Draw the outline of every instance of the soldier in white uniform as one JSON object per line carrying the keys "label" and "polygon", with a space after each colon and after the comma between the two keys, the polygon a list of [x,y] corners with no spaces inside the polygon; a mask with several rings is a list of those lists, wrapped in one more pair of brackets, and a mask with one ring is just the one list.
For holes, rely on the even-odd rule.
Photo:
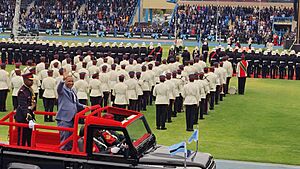
{"label": "soldier in white uniform", "polygon": [[195,114],[197,111],[197,106],[199,102],[199,96],[200,98],[199,92],[200,94],[199,88],[195,82],[194,84],[194,74],[190,74],[192,75],[189,75],[189,83],[185,84],[182,91],[182,96],[184,99],[183,105],[184,104],[186,108],[186,131],[193,131],[193,126],[194,122]]}
{"label": "soldier in white uniform", "polygon": [[[9,75],[10,79],[11,79],[16,76],[15,70],[18,69],[20,69],[21,71],[20,66],[23,64],[21,62],[17,62],[16,64],[15,62],[15,69],[10,72],[10,77]],[[22,75],[22,70],[21,72]]]}
{"label": "soldier in white uniform", "polygon": [[204,68],[204,77],[209,81],[210,85],[210,93],[209,100],[210,106],[210,110],[214,110],[215,97],[216,89],[217,80],[217,76],[214,72],[214,67],[211,67],[210,70],[210,72],[208,72],[208,68]]}
{"label": "soldier in white uniform", "polygon": [[223,62],[220,62],[220,66],[219,69],[221,73],[222,77],[221,81],[222,89],[220,95],[220,101],[223,101],[223,97],[225,97],[225,90],[226,86],[227,72],[226,70],[223,66]]}
{"label": "soldier in white uniform", "polygon": [[146,106],[148,105],[149,101],[149,99],[151,88],[152,75],[151,75],[147,72],[146,71],[146,66],[142,66],[142,70],[141,77],[139,81],[140,86],[141,85],[143,92],[142,111],[146,111]]}
{"label": "soldier in white uniform", "polygon": [[104,107],[108,105],[108,101],[110,93],[109,80],[109,73],[107,72],[107,68],[109,68],[105,65],[106,66],[102,66],[102,70],[100,74],[99,72],[99,78],[101,85],[101,86],[103,93],[103,98],[101,102],[101,107]]}
{"label": "soldier in white uniform", "polygon": [[[41,83],[38,76],[36,74],[36,67],[35,69],[34,67],[30,69],[30,73],[34,74],[33,75],[33,85],[31,87],[33,91],[35,94],[35,101],[37,104],[37,101],[39,93],[39,88],[41,88]],[[35,108],[32,110],[36,111],[37,107],[36,105]]]}
{"label": "soldier in white uniform", "polygon": [[[210,85],[207,79],[204,79],[204,74],[202,71],[199,75],[199,79],[201,79],[198,81],[201,81],[204,87],[205,93],[205,97],[201,99],[201,102],[202,106],[200,108],[200,115],[202,111],[203,113],[201,114],[206,114],[207,116],[208,112],[208,97],[210,93]],[[201,117],[200,118],[201,120]]]}
{"label": "soldier in white uniform", "polygon": [[89,74],[92,75],[97,74],[95,73],[100,73],[100,70],[97,66],[97,62],[98,61],[94,60],[93,59],[92,64],[90,67],[88,67]]}
{"label": "soldier in white uniform", "polygon": [[9,73],[5,70],[6,68],[6,66],[3,62],[0,67],[1,67],[0,72],[0,112],[6,112],[6,103],[7,95],[9,91],[9,83],[10,85]]}
{"label": "soldier in white uniform", "polygon": [[139,84],[138,87],[138,91],[137,93],[138,97],[137,106],[137,110],[139,113],[142,109],[143,92],[140,82],[141,74],[141,72],[136,72],[136,78]]}
{"label": "soldier in white uniform", "polygon": [[[109,76],[109,80],[110,94],[111,94],[115,84],[117,84],[118,80],[118,78],[119,74],[117,70],[116,71],[117,66],[116,64],[112,64],[111,66],[111,70],[108,72]],[[111,102],[115,101],[114,100],[114,96],[112,94],[111,96]]]}
{"label": "soldier in white uniform", "polygon": [[36,66],[36,74],[38,75],[41,71],[45,69],[45,62],[46,58],[45,57],[41,57],[40,60],[40,64],[39,62]]}
{"label": "soldier in white uniform", "polygon": [[[55,99],[57,98],[56,89],[56,81],[54,77],[53,76],[53,70],[48,70],[48,77],[44,79],[43,79],[41,87],[44,91],[43,96],[44,104],[44,108],[46,112],[53,112],[54,105],[55,103]],[[51,116],[45,115],[44,117],[44,121],[47,122],[53,122],[53,117]]]}
{"label": "soldier in white uniform", "polygon": [[100,105],[101,103],[101,99],[102,101],[103,94],[100,81],[99,80],[99,73],[95,73],[97,74],[93,74],[92,79],[89,83],[89,87],[91,90],[90,94],[90,98],[91,106],[98,105],[96,104]]}
{"label": "soldier in white uniform", "polygon": [[177,117],[177,113],[181,112],[180,111],[179,108],[180,94],[182,89],[181,86],[181,79],[177,78],[177,73],[178,72],[174,71],[172,73],[172,78],[171,80],[175,87],[175,96],[174,107],[174,111],[172,117]]}
{"label": "soldier in white uniform", "polygon": [[165,81],[165,77],[164,75],[160,75],[159,78],[160,79],[160,83],[155,85],[154,89],[153,90],[153,96],[155,96],[156,100],[155,99],[156,111],[156,129],[161,130],[166,130],[167,128],[165,126],[166,117],[168,109],[169,99],[169,89],[168,85],[164,83]]}
{"label": "soldier in white uniform", "polygon": [[54,63],[56,63],[57,61],[58,65],[57,69],[58,67],[58,69],[61,68],[61,63],[58,59],[59,57],[60,56],[56,54],[55,56],[54,54],[54,61],[53,59],[50,63],[50,69],[54,68]]}
{"label": "soldier in white uniform", "polygon": [[226,94],[228,94],[228,89],[231,77],[232,77],[233,73],[233,68],[232,63],[228,61],[228,57],[226,57],[228,56],[224,57],[223,64],[223,66],[226,70],[227,74],[226,78],[227,76],[226,81],[226,86],[224,92]]}
{"label": "soldier in white uniform", "polygon": [[[199,96],[200,94],[199,101],[199,102],[196,114],[195,115],[194,124],[198,124],[198,118],[200,119],[204,119],[203,114],[204,116],[203,109],[203,103],[202,103],[206,97],[204,85],[202,82],[202,81],[199,80],[199,77],[197,73],[193,76],[195,77],[195,82],[199,88],[199,93],[200,91]],[[200,113],[200,118],[199,115],[199,111]]]}
{"label": "soldier in white uniform", "polygon": [[137,110],[138,94],[139,86],[138,82],[135,78],[135,73],[132,71],[130,71],[129,74],[129,79],[125,81],[125,83],[128,87],[128,94],[129,104],[128,109],[131,110]]}
{"label": "soldier in white uniform", "polygon": [[126,109],[127,106],[129,102],[128,95],[128,87],[125,82],[124,84],[125,77],[124,75],[120,75],[119,78],[119,83],[117,83],[114,87],[112,95],[116,96],[115,97],[114,103],[115,107],[117,107],[121,108]]}
{"label": "soldier in white uniform", "polygon": [[19,69],[15,69],[15,76],[11,78],[10,85],[10,89],[12,89],[12,98],[13,106],[14,110],[16,110],[18,106],[18,99],[17,97],[19,89],[22,87],[23,83],[23,77],[21,75],[21,70]]}
{"label": "soldier in white uniform", "polygon": [[175,85],[174,84],[172,80],[171,82],[171,73],[167,73],[166,76],[166,81],[164,83],[168,86],[169,96],[169,103],[168,108],[166,121],[169,123],[173,122],[172,121],[171,117],[174,115],[173,108],[174,103],[176,95],[175,89]]}
{"label": "soldier in white uniform", "polygon": [[223,78],[222,75],[222,73],[219,68],[219,64],[220,63],[216,62],[214,64],[215,70],[214,68],[214,72],[217,76],[216,92],[215,95],[215,104],[218,105],[219,103],[220,94],[222,89],[221,86],[222,88],[222,84],[221,82]]}
{"label": "soldier in white uniform", "polygon": [[87,81],[85,79],[86,73],[84,72],[83,72],[79,73],[79,75],[80,79],[74,83],[74,88],[76,92],[78,99],[81,104],[88,105],[87,103],[88,101],[89,85]]}
{"label": "soldier in white uniform", "polygon": [[31,72],[29,70],[31,69],[33,65],[33,61],[32,60],[28,60],[26,63],[26,67],[24,68],[22,72],[25,74]]}
{"label": "soldier in white uniform", "polygon": [[[48,70],[49,64],[47,63],[45,63],[45,69],[41,70],[38,75],[38,79],[40,80],[40,84],[42,84],[43,78],[44,80],[47,76],[48,78]],[[39,96],[40,99],[43,99],[43,94],[44,90],[40,87]]]}

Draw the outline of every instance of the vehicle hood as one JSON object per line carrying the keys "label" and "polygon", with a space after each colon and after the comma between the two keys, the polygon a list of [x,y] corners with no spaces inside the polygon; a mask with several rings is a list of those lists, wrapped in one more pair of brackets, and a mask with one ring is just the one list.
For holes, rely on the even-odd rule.
{"label": "vehicle hood", "polygon": [[[171,156],[169,152],[168,147],[158,145],[156,149],[151,151],[143,156],[139,161],[139,164],[152,165],[154,166],[175,167],[183,168],[184,166],[185,159],[184,158],[184,153],[179,153],[173,156]],[[186,160],[187,168],[215,168],[215,163],[213,157],[208,153],[202,153],[198,152],[195,157],[193,162],[191,159],[191,157]]]}

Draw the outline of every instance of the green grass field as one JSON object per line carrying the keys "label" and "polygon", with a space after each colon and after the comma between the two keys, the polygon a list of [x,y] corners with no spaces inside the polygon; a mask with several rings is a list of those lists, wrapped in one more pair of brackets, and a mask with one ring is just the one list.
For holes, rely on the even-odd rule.
{"label": "green grass field", "polygon": [[[200,137],[200,144],[199,151],[211,153],[216,159],[227,159],[266,162],[300,165],[300,110],[299,106],[300,90],[300,81],[277,80],[265,79],[247,79],[246,94],[242,96],[236,95],[228,95],[220,105],[217,105],[214,111],[209,112],[204,121],[200,121],[199,125]],[[159,131],[155,129],[155,106],[150,106],[145,114],[150,125],[157,138],[158,144],[169,145],[188,139],[191,134],[185,131],[185,118],[184,113],[179,114],[177,118],[173,118],[173,122],[167,125],[167,131]],[[1,126],[0,131],[0,141],[7,141],[7,128]],[[7,109],[12,111],[12,106],[11,95],[9,95],[7,101]],[[38,101],[38,110],[43,110],[43,106],[41,100]],[[234,77],[231,82],[231,86],[238,86]],[[43,123],[42,117],[38,117],[37,123]],[[196,145],[193,143],[188,147],[193,150]],[[13,69],[13,65],[7,67],[8,72]],[[1,112],[0,117],[6,114]],[[55,123],[47,123],[50,125],[55,125]]]}

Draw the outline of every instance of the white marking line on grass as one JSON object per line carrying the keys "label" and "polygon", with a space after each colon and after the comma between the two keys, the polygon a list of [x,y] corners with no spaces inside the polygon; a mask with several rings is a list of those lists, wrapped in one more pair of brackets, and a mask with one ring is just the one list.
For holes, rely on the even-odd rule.
{"label": "white marking line on grass", "polygon": [[[268,163],[252,162],[241,161],[227,160],[222,160],[216,159],[217,165],[218,167],[218,163],[232,164],[247,165],[250,167],[250,166],[265,167],[283,168],[292,169],[300,169],[300,166],[296,166],[283,164],[276,164]],[[222,169],[222,164],[221,167]]]}

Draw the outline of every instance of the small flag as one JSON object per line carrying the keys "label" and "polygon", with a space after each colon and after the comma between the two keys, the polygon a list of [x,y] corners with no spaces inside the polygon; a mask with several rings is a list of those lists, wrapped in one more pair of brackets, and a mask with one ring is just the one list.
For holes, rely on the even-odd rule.
{"label": "small flag", "polygon": [[187,150],[186,157],[187,158],[189,158],[194,152],[190,150]]}
{"label": "small flag", "polygon": [[172,156],[180,152],[186,153],[186,143],[184,142],[180,142],[182,143],[175,144],[169,147],[169,151]]}
{"label": "small flag", "polygon": [[188,140],[189,145],[192,141],[196,141],[194,142],[198,141],[198,129],[194,130],[193,134],[191,136]]}
{"label": "small flag", "polygon": [[177,0],[167,0],[167,2],[176,4],[177,2]]}

